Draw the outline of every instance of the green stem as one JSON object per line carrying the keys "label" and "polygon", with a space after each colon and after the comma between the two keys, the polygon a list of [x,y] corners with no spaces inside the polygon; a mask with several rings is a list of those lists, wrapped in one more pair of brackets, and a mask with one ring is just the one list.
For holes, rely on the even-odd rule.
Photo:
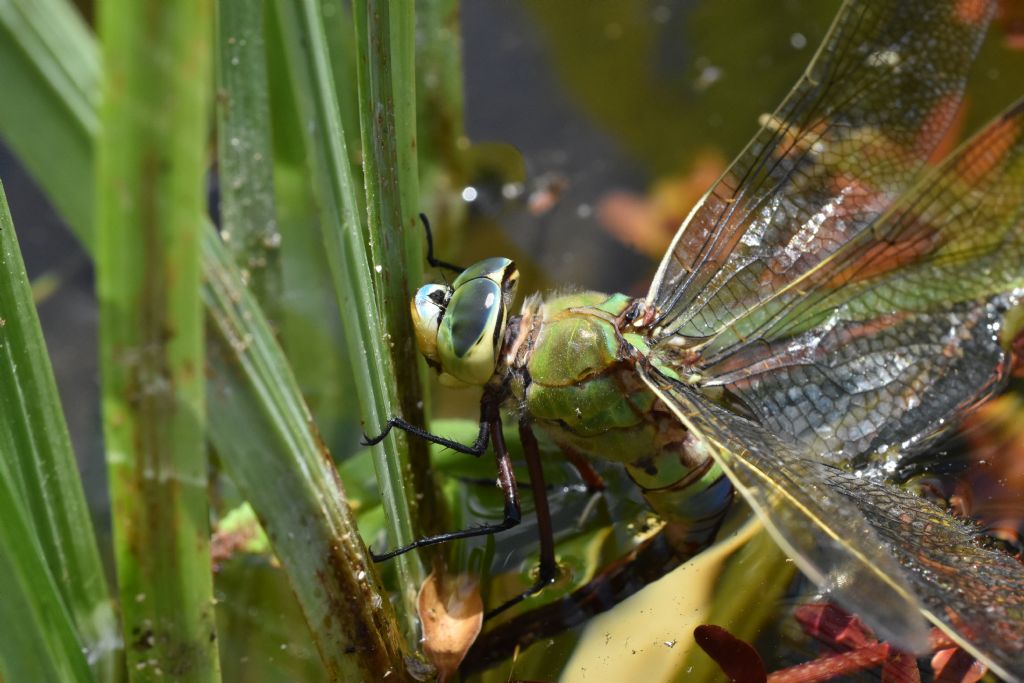
{"label": "green stem", "polygon": [[[359,215],[356,187],[348,160],[345,137],[336,97],[321,13],[315,0],[276,1],[300,112],[309,125],[304,126],[306,146],[320,208],[326,253],[349,348],[356,389],[367,431],[377,433],[390,415],[399,414],[395,376],[390,354],[385,351],[391,343],[377,309],[366,238]],[[372,450],[393,543],[406,544],[414,537],[409,492],[402,475],[404,466],[393,434]],[[396,559],[400,585],[404,588],[399,611],[410,651],[415,650],[418,638],[414,604],[415,594],[424,577],[423,568],[411,553]]]}
{"label": "green stem", "polygon": [[103,412],[126,654],[131,680],[219,681],[220,677],[214,618],[208,520],[203,334],[199,240],[204,206],[205,145],[209,104],[212,6],[209,0],[109,0],[102,4],[99,18],[105,80],[97,146],[97,286],[101,319],[100,338]]}
{"label": "green stem", "polygon": [[[412,1],[379,2],[375,0],[357,0],[353,4],[353,16],[356,33],[357,63],[365,194],[372,259],[376,266],[375,291],[387,328],[392,364],[395,369],[401,415],[413,424],[426,425],[422,364],[418,364],[410,315],[408,309],[412,283],[418,284],[422,276],[423,234],[418,219],[418,179],[416,149],[415,15]],[[447,517],[437,485],[430,472],[429,450],[425,441],[405,439],[415,503],[412,513],[418,535],[430,535],[445,530]]]}

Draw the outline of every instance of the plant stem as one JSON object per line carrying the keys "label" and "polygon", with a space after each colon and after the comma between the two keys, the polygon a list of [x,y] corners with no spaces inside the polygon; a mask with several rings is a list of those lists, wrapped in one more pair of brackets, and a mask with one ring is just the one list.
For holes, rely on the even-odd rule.
{"label": "plant stem", "polygon": [[101,318],[100,339],[104,423],[128,671],[133,681],[163,680],[169,676],[182,681],[218,681],[220,677],[214,618],[208,524],[203,333],[199,239],[203,224],[206,126],[209,105],[212,8],[210,0],[109,0],[101,5],[99,20],[105,80],[100,116],[101,131],[97,146],[97,286]]}
{"label": "plant stem", "polygon": [[[300,112],[305,122],[306,146],[320,208],[325,247],[350,354],[357,393],[367,431],[377,434],[391,415],[399,414],[395,375],[388,347],[390,343],[376,303],[366,237],[359,213],[359,204],[334,87],[321,12],[315,0],[276,1]],[[406,470],[393,433],[373,449],[375,466],[393,542],[404,545],[413,539],[410,493],[402,473]],[[414,605],[415,593],[424,578],[423,568],[412,553],[396,558],[399,582],[404,589],[398,611],[410,652],[416,650],[418,637]]]}
{"label": "plant stem", "polygon": [[[416,149],[415,15],[412,1],[379,2],[375,0],[353,1],[353,19],[356,33],[357,69],[366,204],[370,247],[376,275],[374,283],[377,299],[387,326],[388,347],[396,373],[400,415],[414,424],[426,426],[422,365],[418,363],[411,320],[408,310],[412,282],[418,284],[422,276],[423,234],[418,218],[418,180]],[[423,440],[402,438],[408,451],[410,483],[416,493],[412,500],[417,535],[430,535],[445,530],[447,517],[439,491],[430,471],[429,449]]]}

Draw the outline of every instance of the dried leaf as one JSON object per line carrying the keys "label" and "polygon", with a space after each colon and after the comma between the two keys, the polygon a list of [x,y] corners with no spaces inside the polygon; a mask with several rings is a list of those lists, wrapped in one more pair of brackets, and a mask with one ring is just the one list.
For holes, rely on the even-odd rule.
{"label": "dried leaf", "polygon": [[426,579],[420,590],[417,601],[419,615],[423,630],[423,649],[427,657],[438,670],[439,680],[444,681],[457,670],[468,650],[479,634],[483,623],[483,605],[479,590],[479,581],[473,576],[466,574],[449,577],[434,570]]}
{"label": "dried leaf", "polygon": [[671,241],[683,220],[710,184],[714,182],[725,169],[726,161],[717,151],[706,151],[697,158],[691,170],[685,175],[666,178],[657,182],[646,197],[626,192],[609,192],[598,204],[598,220],[610,234],[626,244],[656,260],[660,258]]}

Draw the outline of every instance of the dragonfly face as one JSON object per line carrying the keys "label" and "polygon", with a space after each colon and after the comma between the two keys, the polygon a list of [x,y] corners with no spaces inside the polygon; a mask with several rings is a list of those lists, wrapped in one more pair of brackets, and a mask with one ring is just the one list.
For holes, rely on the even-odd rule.
{"label": "dragonfly face", "polygon": [[484,386],[494,374],[508,319],[508,309],[515,295],[519,277],[515,264],[507,258],[489,258],[464,270],[449,286],[432,284],[419,288],[412,301],[411,309],[418,348],[428,361],[439,370],[442,383],[451,386]]}
{"label": "dragonfly face", "polygon": [[[979,541],[977,531],[939,507],[890,483],[876,456],[895,462],[934,443],[974,407],[1004,386],[1011,360],[1007,346],[1006,313],[1024,300],[1024,100],[1018,101],[937,167],[927,166],[959,110],[966,78],[995,7],[995,0],[848,0],[802,79],[685,221],[667,252],[637,318],[594,315],[591,336],[609,350],[598,364],[586,362],[587,354],[549,348],[539,332],[529,349],[532,359],[563,357],[557,366],[517,361],[539,384],[562,392],[545,402],[543,418],[608,443],[614,419],[651,443],[664,443],[665,420],[647,421],[646,412],[667,411],[697,441],[803,572],[836,601],[865,620],[879,636],[909,651],[925,651],[931,626],[937,626],[1002,677],[1024,680],[1024,565]],[[421,349],[451,382],[485,385],[495,371],[514,281],[508,261],[487,261],[456,279],[452,288],[424,287],[413,303]],[[577,377],[602,392],[604,403],[580,404]],[[580,321],[569,320],[570,332],[549,337],[580,342]],[[528,409],[540,413],[541,402],[523,394]],[[640,437],[614,451],[632,453]]]}

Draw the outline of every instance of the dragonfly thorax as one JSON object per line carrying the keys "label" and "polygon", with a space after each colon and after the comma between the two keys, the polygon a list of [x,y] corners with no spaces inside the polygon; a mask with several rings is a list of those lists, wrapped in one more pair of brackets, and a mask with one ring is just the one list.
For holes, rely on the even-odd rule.
{"label": "dragonfly thorax", "polygon": [[440,381],[447,386],[481,386],[487,383],[495,372],[508,320],[508,309],[514,298],[519,276],[514,263],[507,258],[490,258],[477,263],[463,271],[450,285],[429,284],[420,288],[412,299],[411,310],[418,348],[430,365],[440,372]]}

